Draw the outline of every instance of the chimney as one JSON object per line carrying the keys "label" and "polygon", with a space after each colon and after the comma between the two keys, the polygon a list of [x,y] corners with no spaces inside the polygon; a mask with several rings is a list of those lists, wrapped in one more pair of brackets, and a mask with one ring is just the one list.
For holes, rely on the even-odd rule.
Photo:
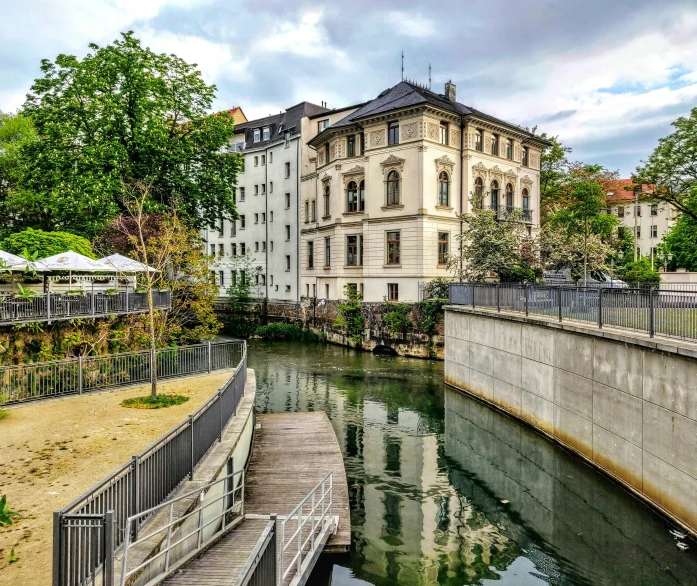
{"label": "chimney", "polygon": [[449,80],[445,85],[445,97],[452,102],[456,102],[456,85]]}

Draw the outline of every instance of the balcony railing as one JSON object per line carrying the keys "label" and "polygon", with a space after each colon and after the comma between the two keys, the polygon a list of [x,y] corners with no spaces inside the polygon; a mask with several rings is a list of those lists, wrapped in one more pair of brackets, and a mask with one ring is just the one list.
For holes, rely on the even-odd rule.
{"label": "balcony railing", "polygon": [[499,220],[511,220],[513,215],[514,217],[516,211],[519,215],[519,221],[526,223],[533,223],[533,210],[529,208],[524,208],[512,206],[499,205],[497,206],[490,205],[485,207],[485,209],[494,210],[496,213],[496,218]]}
{"label": "balcony railing", "polygon": [[[126,291],[115,294],[89,293],[76,295],[58,294],[52,293],[48,294],[34,295],[30,297],[16,296],[0,296],[0,325],[21,323],[66,320],[81,317],[95,317],[100,316],[138,313],[147,311],[148,305],[147,292],[139,293]],[[169,309],[171,304],[171,291],[153,291],[153,304],[156,309]]]}

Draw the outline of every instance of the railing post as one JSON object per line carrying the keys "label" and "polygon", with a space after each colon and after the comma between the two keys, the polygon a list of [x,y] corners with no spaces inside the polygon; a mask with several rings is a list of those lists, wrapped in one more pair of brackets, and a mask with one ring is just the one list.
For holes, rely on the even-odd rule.
{"label": "railing post", "polygon": [[473,284],[471,284],[472,292],[472,308],[475,309],[475,285]]}
{"label": "railing post", "polygon": [[602,313],[602,307],[603,289],[601,286],[598,290],[598,329],[602,329],[603,324]]}
{"label": "railing post", "polygon": [[125,313],[128,313],[129,311],[129,299],[128,284],[126,285],[125,298]]}
{"label": "railing post", "polygon": [[497,283],[496,288],[497,306],[497,310],[500,314],[501,309],[500,302],[500,283]]}
{"label": "railing post", "polygon": [[222,440],[222,434],[224,425],[223,424],[223,420],[222,397],[222,391],[218,390],[218,397],[217,401],[218,405],[219,415],[220,426],[219,441],[220,443]]}
{"label": "railing post", "polygon": [[114,552],[115,548],[114,529],[114,511],[106,511],[104,519],[104,524],[103,528],[104,532],[104,567],[103,586],[114,586]]}
{"label": "railing post", "polygon": [[207,343],[207,367],[208,373],[211,373],[212,369],[212,361],[211,344],[210,339]]}
{"label": "railing post", "polygon": [[193,481],[194,479],[194,420],[193,415],[189,415],[190,439],[190,469],[191,471],[190,476],[190,480]]}
{"label": "railing post", "polygon": [[92,316],[95,316],[96,311],[94,293],[94,280],[92,280],[91,285],[91,310]]}
{"label": "railing post", "polygon": [[[131,501],[133,504],[133,515],[140,513],[140,468],[138,456],[134,456],[130,459],[133,461],[133,481],[131,485]],[[135,519],[135,523],[133,523],[133,542],[138,538],[138,519]]]}
{"label": "railing post", "polygon": [[50,287],[50,280],[49,283],[49,292],[48,290],[46,294],[47,312],[47,320],[49,324],[51,323],[51,319],[50,304],[51,300]]}
{"label": "railing post", "polygon": [[52,576],[52,586],[61,586],[61,578],[60,574],[61,566],[61,528],[62,518],[60,512],[53,512],[53,553]]}
{"label": "railing post", "polygon": [[80,395],[83,393],[83,356],[79,354],[78,359],[78,391]]}
{"label": "railing post", "polygon": [[649,291],[649,334],[652,339],[655,333],[655,305],[654,290],[652,286]]}
{"label": "railing post", "polygon": [[529,295],[530,285],[526,283],[525,288],[525,315],[529,317]]}
{"label": "railing post", "polygon": [[558,289],[558,318],[560,322],[561,322],[563,318],[562,305],[562,290],[561,285]]}

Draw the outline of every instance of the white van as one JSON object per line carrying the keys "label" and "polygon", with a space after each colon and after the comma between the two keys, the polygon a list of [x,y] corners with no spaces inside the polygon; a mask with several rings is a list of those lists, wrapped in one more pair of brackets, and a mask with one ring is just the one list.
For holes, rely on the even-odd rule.
{"label": "white van", "polygon": [[[554,286],[584,286],[583,278],[578,281],[574,281],[571,276],[571,272],[569,268],[560,270],[552,270],[544,271],[543,284]],[[622,280],[611,277],[605,273],[598,271],[590,271],[587,276],[587,286],[592,287],[601,287],[625,289],[629,286]]]}

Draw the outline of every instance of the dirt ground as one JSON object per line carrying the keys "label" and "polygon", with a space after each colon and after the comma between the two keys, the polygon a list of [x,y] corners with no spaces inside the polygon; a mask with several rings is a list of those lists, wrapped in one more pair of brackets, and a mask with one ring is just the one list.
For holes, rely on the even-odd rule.
{"label": "dirt ground", "polygon": [[[182,405],[156,410],[129,409],[119,406],[123,399],[148,394],[149,386],[32,404],[7,410],[8,416],[0,422],[0,495],[7,494],[8,506],[22,515],[10,527],[0,528],[0,583],[4,586],[42,586],[51,584],[52,544],[52,512],[68,504],[162,434],[183,420],[215,392],[231,374],[228,370],[222,373],[162,383],[159,391],[190,395],[190,400]],[[10,553],[13,548],[16,561],[10,564]]]}

